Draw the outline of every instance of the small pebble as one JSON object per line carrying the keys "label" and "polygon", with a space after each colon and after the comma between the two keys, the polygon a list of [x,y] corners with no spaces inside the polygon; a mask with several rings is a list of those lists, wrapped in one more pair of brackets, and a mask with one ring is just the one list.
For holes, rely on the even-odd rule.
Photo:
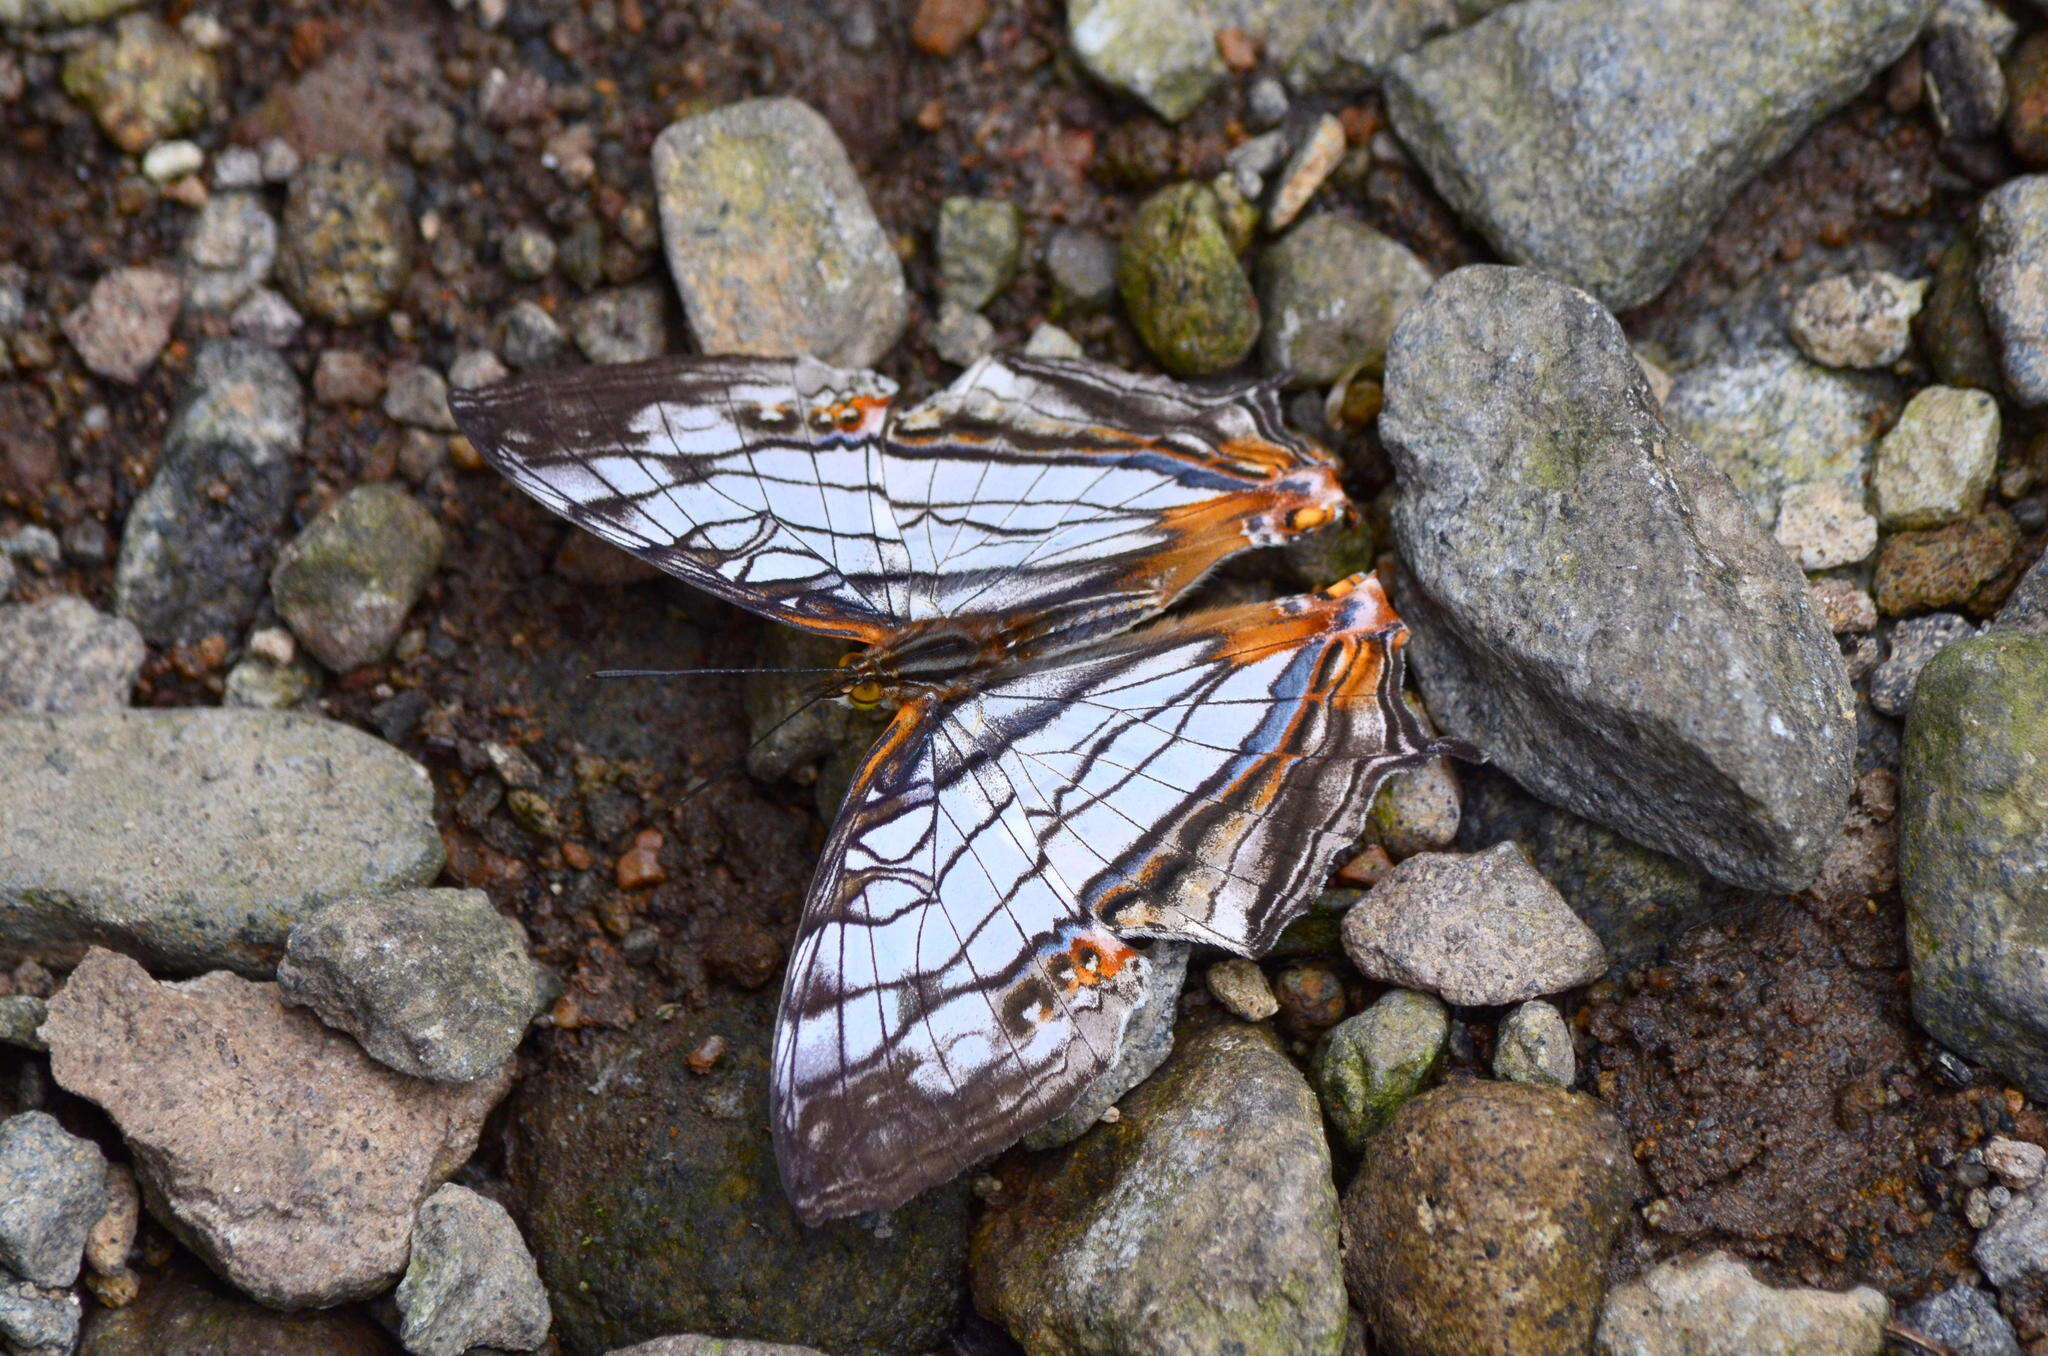
{"label": "small pebble", "polygon": [[657,830],[644,830],[636,836],[633,846],[618,858],[615,874],[616,882],[622,890],[635,891],[651,888],[666,881],[668,876],[658,857],[664,839]]}
{"label": "small pebble", "polygon": [[1295,151],[1281,174],[1266,215],[1267,229],[1277,232],[1291,224],[1341,160],[1347,145],[1342,125],[1336,117],[1326,114],[1316,124],[1308,136]]}
{"label": "small pebble", "polygon": [[241,146],[231,146],[220,151],[215,159],[212,175],[213,187],[219,190],[235,190],[260,188],[265,180],[261,156],[255,149]]}
{"label": "small pebble", "polygon": [[329,405],[368,406],[376,403],[386,384],[383,372],[374,358],[362,351],[330,347],[321,351],[314,370],[313,387],[316,400]]}
{"label": "small pebble", "polygon": [[490,349],[469,349],[459,353],[451,364],[448,373],[448,383],[451,388],[459,390],[471,390],[492,385],[509,378],[512,372]]}
{"label": "small pebble", "polygon": [[1514,1008],[1498,1027],[1493,1066],[1496,1077],[1512,1081],[1570,1088],[1576,1076],[1575,1054],[1569,1029],[1557,1007],[1543,1001],[1528,1001]]}
{"label": "small pebble", "polygon": [[146,267],[120,268],[101,277],[94,285],[85,304],[69,314],[62,323],[63,331],[89,369],[101,376],[130,385],[138,383],[168,343],[184,297],[179,277],[166,270]]}
{"label": "small pebble", "polygon": [[1877,625],[1876,605],[1870,594],[1849,578],[1829,577],[1812,581],[1809,586],[1809,595],[1832,633],[1838,635],[1868,632]]}
{"label": "small pebble", "polygon": [[1983,1148],[1983,1158],[1986,1166],[2009,1188],[2024,1189],[2038,1182],[2048,1170],[2048,1150],[2032,1142],[2000,1136],[1992,1138]]}
{"label": "small pebble", "polygon": [[302,164],[302,159],[294,147],[281,137],[274,137],[265,141],[259,148],[262,177],[272,184],[287,182],[296,175]]}
{"label": "small pebble", "polygon": [[191,141],[178,140],[158,143],[146,152],[142,160],[142,169],[145,176],[154,182],[167,183],[198,172],[204,166],[204,154],[200,147]]}
{"label": "small pebble", "polygon": [[920,0],[911,22],[910,33],[912,43],[921,51],[933,57],[944,58],[952,56],[986,24],[991,12],[989,0]]}
{"label": "small pebble", "polygon": [[393,367],[388,377],[381,406],[388,418],[410,426],[443,433],[457,432],[458,428],[448,404],[448,384],[441,374],[420,363],[401,363]]}
{"label": "small pebble", "polygon": [[230,328],[234,334],[272,348],[282,348],[290,345],[304,327],[303,317],[280,292],[270,288],[257,288],[229,314]]}
{"label": "small pebble", "polygon": [[505,312],[502,322],[501,348],[504,360],[514,368],[528,370],[550,366],[562,357],[567,343],[563,328],[547,310],[531,300],[524,300],[516,303]]}
{"label": "small pebble", "polygon": [[1814,361],[1830,367],[1869,368],[1888,366],[1903,357],[1911,343],[1911,325],[1925,295],[1926,282],[1909,282],[1880,271],[1860,271],[1826,277],[1806,287],[1795,299],[1787,323],[1794,342]]}
{"label": "small pebble", "polygon": [[1023,347],[1024,354],[1031,357],[1075,359],[1084,357],[1084,348],[1068,331],[1047,321],[1035,327]]}
{"label": "small pebble", "polygon": [[538,281],[553,269],[557,255],[557,243],[543,230],[533,225],[522,225],[512,230],[501,244],[500,255],[508,273],[520,281]]}
{"label": "small pebble", "polygon": [[1823,570],[1866,560],[1877,547],[1878,521],[1863,509],[1860,497],[1840,482],[1829,480],[1796,484],[1784,489],[1774,537],[1805,570]]}
{"label": "small pebble", "polygon": [[1910,703],[1912,691],[1922,669],[1938,653],[1952,643],[1974,636],[1978,629],[1966,619],[1953,613],[1935,613],[1901,621],[1891,631],[1889,654],[1870,677],[1870,698],[1872,706],[1885,715],[1903,718]]}
{"label": "small pebble", "polygon": [[1279,1004],[1265,975],[1258,965],[1249,959],[1234,957],[1211,966],[1204,977],[1208,990],[1224,1008],[1245,1021],[1258,1022],[1273,1017],[1279,1010]]}
{"label": "small pebble", "polygon": [[933,350],[946,362],[965,368],[995,350],[995,333],[993,324],[982,314],[947,301],[941,305],[938,316],[929,333]]}
{"label": "small pebble", "polygon": [[1254,82],[1247,97],[1247,112],[1253,125],[1262,128],[1277,127],[1286,117],[1289,110],[1289,100],[1284,86],[1280,80],[1266,75]]}

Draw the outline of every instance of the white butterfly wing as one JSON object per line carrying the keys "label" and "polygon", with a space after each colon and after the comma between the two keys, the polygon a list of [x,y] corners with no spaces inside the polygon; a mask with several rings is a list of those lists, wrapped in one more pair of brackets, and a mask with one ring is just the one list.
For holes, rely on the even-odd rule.
{"label": "white butterfly wing", "polygon": [[906,705],[850,790],[818,874],[790,962],[771,1078],[778,1155],[791,1199],[807,1220],[890,1206],[973,1165],[1061,1111],[1113,1060],[1142,988],[1142,958],[1118,933],[1200,940],[1252,955],[1264,950],[1321,887],[1336,856],[1354,842],[1381,779],[1437,753],[1399,699],[1401,628],[1374,579],[1361,576],[1314,596],[1219,611],[994,673],[980,689]]}

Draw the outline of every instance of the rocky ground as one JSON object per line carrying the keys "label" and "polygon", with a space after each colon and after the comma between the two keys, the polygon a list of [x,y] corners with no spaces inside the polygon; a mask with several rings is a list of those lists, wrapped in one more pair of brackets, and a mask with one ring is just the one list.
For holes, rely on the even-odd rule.
{"label": "rocky ground", "polygon": [[[280,5],[0,0],[0,1167],[0,1347],[23,1353],[943,1351],[2048,1353],[2048,740],[2048,68],[2048,26],[2021,0],[818,0],[388,0]],[[822,832],[875,723],[843,709],[790,721],[791,679],[595,684],[594,668],[817,663],[819,652],[569,531],[485,470],[448,415],[448,392],[524,370],[696,350],[814,354],[883,370],[920,395],[993,349],[1087,356],[1193,379],[1262,372],[1285,380],[1290,418],[1340,452],[1364,525],[1226,572],[1217,595],[1286,592],[1376,565],[1411,623],[1418,704],[1490,764],[1422,768],[1383,791],[1356,859],[1260,963],[1164,944],[1123,1063],[1027,1145],[892,1214],[803,1230],[777,1188],[764,1111],[774,988]]]}

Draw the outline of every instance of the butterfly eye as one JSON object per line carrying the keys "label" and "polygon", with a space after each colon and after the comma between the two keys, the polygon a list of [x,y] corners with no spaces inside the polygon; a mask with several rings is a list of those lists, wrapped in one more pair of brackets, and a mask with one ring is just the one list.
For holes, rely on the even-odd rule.
{"label": "butterfly eye", "polygon": [[839,407],[835,414],[838,425],[842,430],[851,431],[857,428],[861,424],[863,417],[862,411],[855,405],[848,404]]}
{"label": "butterfly eye", "polygon": [[1308,531],[1320,528],[1330,523],[1334,517],[1333,511],[1327,507],[1319,505],[1299,508],[1291,512],[1288,519],[1288,526],[1295,531]]}
{"label": "butterfly eye", "polygon": [[855,706],[864,708],[874,706],[880,703],[884,695],[883,685],[876,679],[865,679],[851,687],[846,694],[848,700]]}

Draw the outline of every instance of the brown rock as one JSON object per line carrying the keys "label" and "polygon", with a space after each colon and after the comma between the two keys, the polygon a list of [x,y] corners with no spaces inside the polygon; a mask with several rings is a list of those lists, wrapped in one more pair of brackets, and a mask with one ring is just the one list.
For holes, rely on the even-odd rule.
{"label": "brown rock", "polygon": [[1891,617],[1969,604],[1971,598],[2006,571],[2019,546],[2019,532],[2010,514],[1995,506],[1978,516],[1931,530],[1898,532],[1882,543],[1875,572],[1874,593],[1879,611]]}
{"label": "brown rock", "polygon": [[1406,1103],[1372,1143],[1342,1205],[1348,1289],[1373,1330],[1374,1346],[1415,1356],[1575,1356],[1588,1350],[1600,1312],[1607,1256],[1642,1181],[1621,1128],[1593,1097],[1530,1084],[1473,1081],[1443,1086]]}
{"label": "brown rock", "polygon": [[384,391],[385,375],[373,357],[355,350],[334,348],[322,350],[317,361],[313,378],[315,400],[328,405],[369,406],[375,404]]}
{"label": "brown rock", "polygon": [[39,388],[24,381],[0,382],[0,496],[16,494],[28,501],[39,495],[57,475],[61,465],[59,447],[54,433],[55,415],[48,397]]}
{"label": "brown rock", "polygon": [[935,57],[950,57],[975,35],[988,20],[990,13],[989,0],[921,0],[911,23],[911,40],[922,52]]}
{"label": "brown rock", "polygon": [[85,303],[61,322],[65,334],[88,367],[98,375],[132,385],[140,381],[167,344],[182,304],[182,286],[175,275],[165,270],[139,267],[114,270],[98,279]]}
{"label": "brown rock", "polygon": [[158,984],[128,957],[95,948],[52,1002],[43,1033],[50,1044],[53,1075],[62,1086],[105,1107],[127,1140],[151,1210],[224,1277],[264,1303],[284,1307],[325,1306],[389,1289],[405,1268],[416,1206],[472,1153],[483,1118],[509,1088],[509,1070],[469,1085],[436,1084],[396,1074],[371,1060],[352,1040],[283,1003],[276,987],[219,971],[178,985]]}
{"label": "brown rock", "polygon": [[2014,47],[2007,59],[2005,69],[2008,97],[2006,131],[2013,151],[2022,160],[2034,167],[2048,166],[2048,32],[2034,32]]}

